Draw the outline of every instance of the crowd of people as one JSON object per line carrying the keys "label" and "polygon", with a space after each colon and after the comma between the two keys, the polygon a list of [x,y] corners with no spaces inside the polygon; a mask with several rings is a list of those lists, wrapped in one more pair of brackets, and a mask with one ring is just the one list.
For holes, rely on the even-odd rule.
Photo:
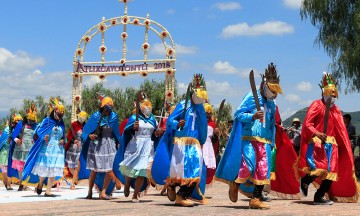
{"label": "crowd of people", "polygon": [[[88,179],[88,193],[85,199],[92,199],[94,185],[99,191],[100,199],[111,200],[113,190],[124,187],[124,196],[129,198],[132,187],[133,191],[131,200],[135,203],[141,202],[141,194],[151,186],[163,185],[161,194],[166,195],[170,201],[180,206],[194,206],[194,201],[204,205],[209,202],[204,195],[207,185],[212,184],[215,180],[229,184],[229,200],[237,203],[239,191],[249,198],[249,207],[255,209],[269,209],[267,202],[272,200],[263,192],[272,193],[286,199],[299,199],[307,194],[308,186],[315,181],[320,185],[314,196],[314,205],[330,205],[334,202],[358,202],[360,188],[355,177],[352,150],[355,131],[347,115],[343,117],[335,102],[338,96],[336,83],[330,74],[325,73],[321,80],[321,99],[315,101],[310,105],[303,123],[295,117],[290,128],[283,127],[276,100],[277,95],[282,93],[278,71],[272,62],[261,76],[260,88],[256,89],[255,80],[251,80],[252,91],[244,97],[234,115],[234,120],[229,122],[229,133],[220,137],[221,131],[208,98],[204,77],[200,74],[195,74],[186,94],[186,99],[176,104],[166,103],[166,115],[158,122],[152,113],[152,103],[145,93],[139,91],[135,104],[133,114],[121,122],[120,127],[117,113],[113,111],[114,101],[109,97],[101,97],[99,109],[90,116],[84,111],[79,111],[75,120],[67,130],[62,119],[66,109],[57,98],[51,98],[49,115],[37,124],[36,109],[33,105],[28,109],[26,116],[15,115],[2,133],[0,139],[0,166],[2,177],[6,190],[11,190],[14,183],[19,185],[18,191],[29,190],[29,186],[35,186],[35,192],[41,195],[46,184],[45,197],[55,197],[51,192],[52,185],[64,178],[72,179],[70,188],[74,190],[79,180]],[[225,136],[228,141],[222,155],[219,143]]]}

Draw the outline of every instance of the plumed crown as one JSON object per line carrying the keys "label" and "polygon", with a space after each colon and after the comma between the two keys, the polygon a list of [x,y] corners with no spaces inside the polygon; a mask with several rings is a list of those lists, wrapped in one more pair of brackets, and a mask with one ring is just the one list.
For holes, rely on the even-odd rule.
{"label": "plumed crown", "polygon": [[266,83],[269,88],[272,92],[274,92],[282,94],[282,90],[279,83],[280,83],[280,76],[277,75],[277,71],[276,67],[277,66],[272,63],[271,62],[266,70],[265,68],[265,73],[263,74],[261,74],[262,80],[262,84]]}
{"label": "plumed crown", "polygon": [[331,75],[332,74],[330,74],[326,72],[324,72],[322,79],[319,85],[320,85],[321,88],[326,88],[328,86],[335,86],[336,88],[337,84],[337,83]]}
{"label": "plumed crown", "polygon": [[15,114],[13,114],[13,121],[17,122],[23,120],[21,115],[17,113]]}
{"label": "plumed crown", "polygon": [[50,97],[49,106],[49,113],[51,113],[55,108],[62,112],[65,112],[65,108],[61,101],[60,102],[59,98]]}
{"label": "plumed crown", "polygon": [[264,82],[268,82],[272,83],[279,84],[280,80],[279,75],[278,77],[277,72],[276,65],[275,65],[272,63],[269,64],[267,69],[265,69],[265,74],[260,75],[262,76],[262,81]]}
{"label": "plumed crown", "polygon": [[325,72],[323,74],[322,80],[321,80],[319,85],[323,92],[323,94],[324,96],[329,95],[333,92],[335,93],[336,97],[338,97],[337,82],[329,73]]}
{"label": "plumed crown", "polygon": [[202,89],[206,90],[206,84],[202,74],[194,74],[192,85],[193,89]]}
{"label": "plumed crown", "polygon": [[27,114],[27,119],[31,120],[36,122],[37,120],[37,111],[36,107],[34,103],[31,103],[30,109],[29,107],[26,112]]}

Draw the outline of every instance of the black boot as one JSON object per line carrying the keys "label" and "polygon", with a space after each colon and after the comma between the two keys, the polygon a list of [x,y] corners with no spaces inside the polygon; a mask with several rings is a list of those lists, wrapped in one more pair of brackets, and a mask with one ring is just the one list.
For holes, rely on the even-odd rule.
{"label": "black boot", "polygon": [[333,181],[327,180],[323,180],[320,186],[316,192],[314,196],[314,205],[332,205],[333,203],[333,201],[331,200],[326,200],[324,197],[326,192],[330,189],[332,182]]}
{"label": "black boot", "polygon": [[315,180],[317,176],[311,176],[307,174],[307,175],[300,179],[300,188],[302,193],[304,197],[307,197],[308,193],[308,188],[311,183]]}

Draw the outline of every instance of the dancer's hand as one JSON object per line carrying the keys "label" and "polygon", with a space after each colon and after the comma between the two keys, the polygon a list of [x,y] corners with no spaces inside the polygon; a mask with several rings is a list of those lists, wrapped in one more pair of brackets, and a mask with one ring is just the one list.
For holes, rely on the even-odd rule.
{"label": "dancer's hand", "polygon": [[95,134],[90,134],[89,137],[93,142],[97,137],[97,135]]}
{"label": "dancer's hand", "polygon": [[49,135],[45,135],[44,138],[44,139],[47,143],[49,140]]}
{"label": "dancer's hand", "polygon": [[253,120],[258,119],[262,119],[264,116],[264,112],[262,111],[257,111],[253,116],[252,118]]}
{"label": "dancer's hand", "polygon": [[136,132],[137,131],[139,127],[139,121],[135,121],[133,128]]}
{"label": "dancer's hand", "polygon": [[184,126],[186,122],[183,118],[182,120],[180,120],[177,126],[179,127],[177,128],[181,128],[184,127]]}
{"label": "dancer's hand", "polygon": [[316,133],[315,131],[315,136],[319,138],[322,142],[325,142],[327,138],[327,135],[318,131]]}
{"label": "dancer's hand", "polygon": [[80,141],[76,139],[74,142],[75,145],[77,145],[77,147],[80,147]]}
{"label": "dancer's hand", "polygon": [[59,142],[59,145],[63,145],[64,144],[64,140],[62,138]]}
{"label": "dancer's hand", "polygon": [[15,137],[15,141],[19,147],[20,145],[21,147],[22,141],[20,139],[16,138]]}
{"label": "dancer's hand", "polygon": [[155,136],[158,137],[162,136],[164,134],[164,130],[160,128],[158,128],[155,132]]}

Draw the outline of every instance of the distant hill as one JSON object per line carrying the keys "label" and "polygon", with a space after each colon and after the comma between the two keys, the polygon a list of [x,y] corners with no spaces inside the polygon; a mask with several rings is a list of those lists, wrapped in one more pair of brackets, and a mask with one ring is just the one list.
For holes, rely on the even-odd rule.
{"label": "distant hill", "polygon": [[[298,111],[294,114],[285,120],[283,122],[284,127],[289,127],[291,124],[293,118],[299,118],[301,122],[303,122],[306,115],[306,113],[308,109],[308,107],[307,107]],[[360,135],[360,111],[355,111],[357,112],[342,112],[344,116],[344,114],[350,114],[352,118],[351,122],[356,128],[357,135]]]}

